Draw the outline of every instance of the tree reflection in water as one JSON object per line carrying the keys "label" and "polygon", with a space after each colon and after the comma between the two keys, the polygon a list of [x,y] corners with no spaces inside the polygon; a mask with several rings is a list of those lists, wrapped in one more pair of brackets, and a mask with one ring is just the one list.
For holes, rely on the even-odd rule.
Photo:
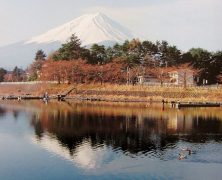
{"label": "tree reflection in water", "polygon": [[[4,168],[11,169],[16,168],[19,175],[23,170],[24,173],[31,172],[30,177],[34,177],[33,172],[36,172],[35,176],[45,170],[43,174],[48,175],[54,179],[58,177],[64,177],[64,174],[71,174],[69,179],[84,179],[81,174],[90,176],[94,175],[95,179],[102,178],[115,179],[119,177],[126,179],[160,179],[167,177],[170,179],[201,179],[204,177],[216,179],[220,179],[220,175],[222,160],[222,113],[221,108],[173,109],[167,106],[162,110],[161,104],[154,104],[134,103],[130,104],[118,103],[94,102],[56,102],[50,101],[47,105],[41,101],[2,101],[0,105],[1,139],[2,165],[0,169],[4,171]],[[178,158],[180,152],[184,158],[181,162]],[[191,149],[190,156],[187,151],[182,151],[181,149]],[[17,166],[13,166],[18,162],[24,162]],[[81,177],[77,174],[80,173]]]}
{"label": "tree reflection in water", "polygon": [[[211,140],[221,141],[222,137],[222,117],[213,115],[212,110],[208,112],[206,109],[184,110],[167,109],[166,111],[161,111],[161,108],[157,106],[146,108],[142,106],[138,106],[134,107],[121,105],[111,105],[95,103],[72,103],[68,105],[65,104],[58,106],[52,104],[50,105],[42,111],[33,115],[32,120],[32,125],[34,126],[37,138],[41,141],[41,139],[45,133],[49,134],[60,142],[62,146],[68,148],[71,154],[75,154],[76,148],[85,141],[89,142],[92,148],[105,145],[114,149],[115,150],[120,150],[129,155],[141,153],[145,154],[151,151],[163,151],[167,148],[174,147],[177,142],[181,140],[189,142],[195,142],[200,143]],[[218,109],[213,109],[216,113]]]}
{"label": "tree reflection in water", "polygon": [[3,116],[7,113],[6,112],[5,108],[0,107],[0,117],[5,117]]}

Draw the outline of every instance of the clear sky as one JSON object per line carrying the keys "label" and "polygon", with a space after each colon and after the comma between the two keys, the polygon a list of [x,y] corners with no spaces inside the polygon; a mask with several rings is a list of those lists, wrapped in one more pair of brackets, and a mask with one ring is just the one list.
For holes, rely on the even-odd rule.
{"label": "clear sky", "polygon": [[48,30],[71,20],[86,13],[102,12],[127,27],[132,31],[138,34],[141,38],[154,41],[159,40],[166,40],[184,50],[187,50],[192,47],[201,47],[214,51],[222,49],[222,0],[16,0],[0,0],[0,46],[27,39],[33,36],[43,33]]}

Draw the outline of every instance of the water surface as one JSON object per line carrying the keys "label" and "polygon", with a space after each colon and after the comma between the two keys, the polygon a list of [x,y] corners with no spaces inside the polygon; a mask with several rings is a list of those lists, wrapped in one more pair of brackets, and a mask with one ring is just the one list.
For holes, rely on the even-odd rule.
{"label": "water surface", "polygon": [[[222,161],[222,115],[221,108],[213,108],[173,109],[169,107],[162,108],[159,104],[135,104],[112,103],[66,102],[50,102],[46,105],[40,101],[0,101],[0,179],[89,179],[96,179],[100,178],[107,179],[221,179]],[[191,156],[185,151],[180,150],[184,148],[188,148],[192,150]],[[179,160],[179,152],[185,156],[184,160]]]}

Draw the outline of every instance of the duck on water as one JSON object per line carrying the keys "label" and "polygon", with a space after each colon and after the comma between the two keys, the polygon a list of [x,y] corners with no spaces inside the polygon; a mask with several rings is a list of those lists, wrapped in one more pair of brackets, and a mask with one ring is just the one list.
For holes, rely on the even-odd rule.
{"label": "duck on water", "polygon": [[[181,153],[180,151],[178,159],[180,160],[187,159],[187,155],[191,155],[193,152],[191,149],[186,147],[187,148],[181,148]],[[184,152],[188,152],[188,154],[187,154]]]}

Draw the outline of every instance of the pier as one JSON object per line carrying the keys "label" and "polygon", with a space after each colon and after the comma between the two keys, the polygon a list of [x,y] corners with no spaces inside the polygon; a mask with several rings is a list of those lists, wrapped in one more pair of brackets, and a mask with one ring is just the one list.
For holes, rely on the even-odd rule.
{"label": "pier", "polygon": [[41,96],[4,96],[3,95],[2,100],[39,100],[44,98]]}
{"label": "pier", "polygon": [[68,90],[57,95],[58,101],[64,101],[66,96],[70,94],[74,89],[76,89],[75,85],[74,87],[73,85],[72,87],[68,89]]}
{"label": "pier", "polygon": [[184,108],[189,108],[204,107],[221,107],[222,105],[221,103],[205,102],[182,102],[176,101],[178,102],[172,101],[171,102],[171,107],[174,108],[179,108],[177,109]]}

